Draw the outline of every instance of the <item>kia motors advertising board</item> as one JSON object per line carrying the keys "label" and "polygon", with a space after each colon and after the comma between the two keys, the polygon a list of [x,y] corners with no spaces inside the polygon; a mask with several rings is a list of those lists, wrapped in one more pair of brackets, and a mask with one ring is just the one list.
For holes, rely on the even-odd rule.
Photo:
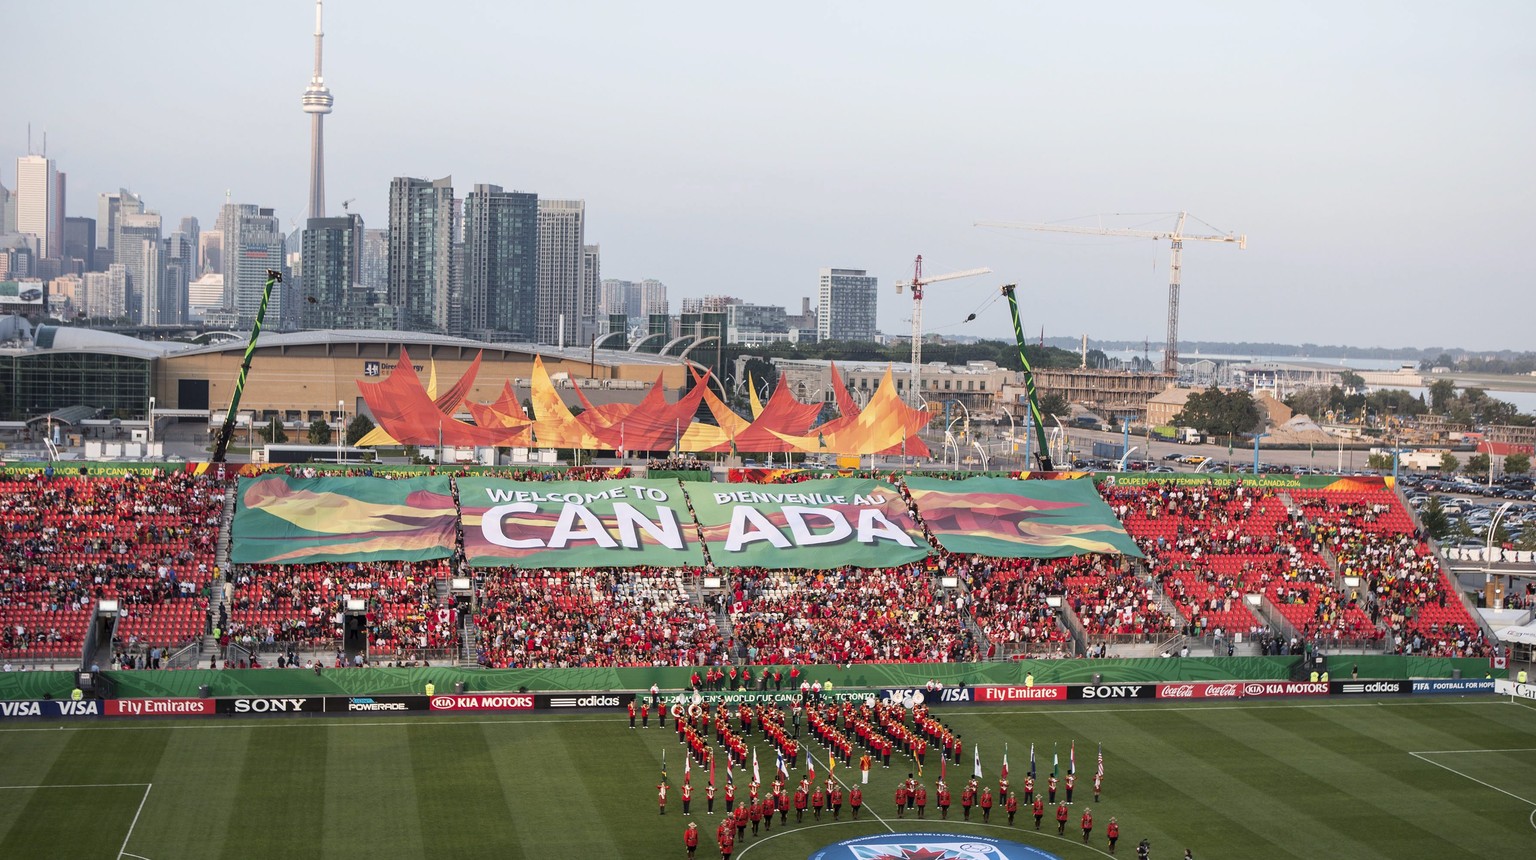
{"label": "kia motors advertising board", "polygon": [[102,714],[101,701],[88,699],[80,701],[58,700],[34,700],[0,701],[0,720],[42,717],[96,717]]}
{"label": "kia motors advertising board", "polygon": [[975,701],[985,703],[1015,703],[1065,701],[1068,697],[1068,688],[1064,685],[1037,685],[1032,687],[1011,685],[975,686]]}
{"label": "kia motors advertising board", "polygon": [[1153,698],[1157,692],[1154,684],[1121,684],[1119,685],[1073,685],[1068,687],[1068,698],[1089,700],[1112,699],[1128,699]]}
{"label": "kia motors advertising board", "polygon": [[324,711],[324,700],[319,697],[253,697],[251,698],[226,698],[216,699],[216,712],[220,714],[252,715],[257,714],[318,713]]}
{"label": "kia motors advertising board", "polygon": [[532,710],[535,706],[535,695],[530,693],[480,693],[476,694],[441,695],[430,697],[430,707],[431,711],[501,711]]}
{"label": "kia motors advertising board", "polygon": [[1343,694],[1362,694],[1369,695],[1392,694],[1405,694],[1411,692],[1411,686],[1408,681],[1400,680],[1377,680],[1373,681],[1352,680],[1348,681],[1334,681],[1329,684],[1330,694],[1338,695]]}
{"label": "kia motors advertising board", "polygon": [[145,699],[111,699],[104,702],[104,715],[109,716],[170,716],[211,715],[216,713],[216,704],[214,699],[184,698],[147,698]]}
{"label": "kia motors advertising board", "polygon": [[1322,682],[1246,682],[1242,685],[1242,697],[1285,697],[1311,695],[1326,695],[1329,691],[1329,684]]}

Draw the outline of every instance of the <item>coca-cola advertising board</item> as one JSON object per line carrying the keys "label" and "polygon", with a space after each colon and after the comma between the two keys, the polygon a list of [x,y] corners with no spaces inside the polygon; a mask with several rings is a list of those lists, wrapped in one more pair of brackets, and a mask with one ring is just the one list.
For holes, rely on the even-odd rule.
{"label": "coca-cola advertising board", "polygon": [[1243,684],[1239,682],[1208,683],[1204,682],[1157,684],[1156,698],[1161,699],[1233,699],[1241,697]]}

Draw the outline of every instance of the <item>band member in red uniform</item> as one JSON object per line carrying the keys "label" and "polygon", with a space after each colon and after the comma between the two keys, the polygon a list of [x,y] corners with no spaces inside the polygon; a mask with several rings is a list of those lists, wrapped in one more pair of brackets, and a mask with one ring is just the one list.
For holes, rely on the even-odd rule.
{"label": "band member in red uniform", "polygon": [[1058,779],[1053,775],[1047,780],[1048,796],[1048,803],[1056,803],[1056,798],[1058,786]]}
{"label": "band member in red uniform", "polygon": [[983,787],[978,803],[982,811],[983,817],[983,823],[989,823],[990,811],[994,804],[994,799],[992,795],[990,787]]}
{"label": "band member in red uniform", "polygon": [[1056,816],[1058,823],[1058,835],[1064,835],[1065,828],[1069,815],[1067,805],[1063,802],[1058,805],[1056,812]]}
{"label": "band member in red uniform", "polygon": [[908,795],[905,783],[899,784],[895,792],[895,801],[898,819],[904,817],[904,813],[907,803]]}
{"label": "band member in red uniform", "polygon": [[753,801],[747,804],[749,817],[751,824],[753,836],[757,836],[763,816],[762,802],[760,801]]}
{"label": "band member in red uniform", "polygon": [[787,791],[781,790],[778,795],[777,802],[777,806],[780,816],[781,824],[787,824],[787,817],[790,806],[790,797]]}
{"label": "band member in red uniform", "polygon": [[712,782],[707,785],[705,790],[707,809],[707,814],[711,815],[715,814],[713,809],[716,792],[715,786]]}
{"label": "band member in red uniform", "polygon": [[975,787],[973,782],[967,784],[962,791],[961,802],[964,820],[969,821],[971,808],[975,800]]}
{"label": "band member in red uniform", "polygon": [[1099,802],[1101,790],[1102,790],[1102,776],[1098,774],[1095,774],[1093,781],[1094,802]]}
{"label": "band member in red uniform", "polygon": [[745,802],[737,806],[732,816],[737,833],[737,839],[745,839],[745,830],[749,820],[749,813],[748,806]]}
{"label": "band member in red uniform", "polygon": [[1005,802],[1005,809],[1008,815],[1008,823],[1011,827],[1014,823],[1014,818],[1019,806],[1019,802],[1016,794],[1010,791]]}
{"label": "band member in red uniform", "polygon": [[727,782],[725,789],[724,799],[725,803],[725,813],[733,813],[735,802],[735,787],[734,782]]}
{"label": "band member in red uniform", "polygon": [[947,816],[948,810],[951,804],[951,796],[946,784],[942,781],[938,781],[936,788],[936,801],[941,813],[941,818],[947,820]]}
{"label": "band member in red uniform", "polygon": [[1109,821],[1106,828],[1106,834],[1108,841],[1110,853],[1114,854],[1116,843],[1119,837],[1119,827],[1116,820],[1113,816]]}
{"label": "band member in red uniform", "polygon": [[717,835],[718,844],[721,854],[722,860],[729,860],[734,850],[735,838],[734,828],[729,827],[730,819],[726,819],[722,824],[722,829]]}
{"label": "band member in red uniform", "polygon": [[694,856],[699,843],[699,831],[696,823],[690,822],[685,830],[684,837],[684,844],[687,851],[687,857],[691,860]]}
{"label": "band member in red uniform", "polygon": [[649,710],[648,704],[642,703],[640,708],[640,712],[642,723],[642,728],[648,728]]}
{"label": "band member in red uniform", "polygon": [[826,796],[821,786],[817,785],[811,795],[811,804],[814,817],[818,821],[821,819],[822,811],[826,801]]}
{"label": "band member in red uniform", "polygon": [[629,729],[635,729],[636,727],[635,722],[637,714],[635,703],[632,698],[628,704]]}
{"label": "band member in red uniform", "polygon": [[849,793],[849,802],[851,809],[852,819],[858,820],[860,809],[863,803],[863,795],[860,786],[856,784],[851,789]]}
{"label": "band member in red uniform", "polygon": [[1073,793],[1075,786],[1075,774],[1069,773],[1065,779],[1066,803],[1073,804]]}
{"label": "band member in red uniform", "polygon": [[1090,809],[1085,808],[1084,812],[1081,818],[1081,826],[1083,834],[1083,840],[1086,845],[1089,841],[1093,827],[1093,819]]}
{"label": "band member in red uniform", "polygon": [[1033,802],[1032,811],[1035,821],[1035,830],[1040,830],[1041,821],[1043,817],[1045,804],[1043,796],[1036,796]]}
{"label": "band member in red uniform", "polygon": [[803,815],[808,803],[808,793],[803,784],[795,790],[793,798],[798,824],[803,820]]}
{"label": "band member in red uniform", "polygon": [[659,814],[664,816],[667,797],[668,784],[665,781],[658,784]]}
{"label": "band member in red uniform", "polygon": [[691,814],[690,810],[690,806],[693,790],[691,784],[685,782],[681,789],[680,795],[684,814],[687,815]]}
{"label": "band member in red uniform", "polygon": [[1033,776],[1026,776],[1024,783],[1024,803],[1028,804],[1032,803],[1034,795],[1035,783]]}
{"label": "band member in red uniform", "polygon": [[843,803],[843,794],[841,789],[835,782],[828,791],[827,800],[828,805],[832,812],[833,820],[839,820],[841,808]]}
{"label": "band member in red uniform", "polygon": [[921,819],[925,818],[925,810],[928,798],[928,794],[926,786],[919,782],[913,794],[915,795],[915,804],[917,812],[917,817]]}

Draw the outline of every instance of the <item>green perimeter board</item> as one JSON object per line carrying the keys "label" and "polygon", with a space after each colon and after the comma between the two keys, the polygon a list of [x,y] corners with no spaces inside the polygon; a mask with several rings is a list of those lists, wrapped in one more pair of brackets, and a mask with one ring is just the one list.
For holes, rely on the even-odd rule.
{"label": "green perimeter board", "polygon": [[457,515],[448,477],[419,477],[396,480],[344,477],[302,478],[277,473],[238,480],[231,558],[234,563],[304,564],[321,562],[420,561],[450,557],[454,548]]}
{"label": "green perimeter board", "polygon": [[598,481],[522,482],[490,478],[458,478],[457,483],[466,557],[472,567],[612,568],[616,567],[702,565],[705,559],[685,496],[677,480],[621,479]]}
{"label": "green perimeter board", "polygon": [[[106,672],[121,698],[195,697],[204,683],[217,696],[266,695],[353,695],[422,693],[429,681],[440,691],[451,690],[454,682],[464,682],[469,691],[587,691],[648,689],[653,682],[666,689],[685,689],[694,667],[488,670],[447,667],[326,669],[319,674],[302,669],[120,671]],[[1098,673],[1105,684],[1240,680],[1285,680],[1300,668],[1301,657],[1211,657],[1183,658],[1032,660],[990,663],[810,665],[799,666],[807,679],[832,681],[836,687],[895,688],[922,687],[929,679],[954,684],[1022,684],[1027,674],[1033,673],[1037,684],[1090,683]],[[1465,678],[1482,678],[1490,671],[1487,659],[1336,655],[1329,657],[1333,680],[1347,679],[1356,664],[1363,679],[1450,678],[1457,668]],[[70,672],[0,672],[0,699],[67,698],[75,680]]]}
{"label": "green perimeter board", "polygon": [[870,479],[837,478],[784,485],[688,485],[688,494],[713,563],[722,568],[746,567],[812,569],[818,570],[849,566],[869,568],[891,567],[925,559],[932,550],[895,485]]}
{"label": "green perimeter board", "polygon": [[1055,558],[1093,553],[1113,553],[1142,557],[1141,551],[1089,480],[1024,481],[1001,478],[972,478],[960,482],[910,476],[904,481],[927,527],[942,547],[949,552],[1003,558]]}

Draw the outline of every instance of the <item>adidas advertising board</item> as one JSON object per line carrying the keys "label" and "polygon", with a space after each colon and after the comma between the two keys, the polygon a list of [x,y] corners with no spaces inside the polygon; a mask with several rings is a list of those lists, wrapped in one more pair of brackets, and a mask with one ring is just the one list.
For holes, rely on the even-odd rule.
{"label": "adidas advertising board", "polygon": [[633,696],[624,697],[616,693],[600,693],[595,692],[555,695],[536,694],[534,708],[562,710],[618,709],[624,707]]}
{"label": "adidas advertising board", "polygon": [[1349,681],[1333,681],[1329,683],[1329,693],[1336,695],[1376,695],[1405,694],[1413,691],[1410,682],[1403,680],[1351,680]]}

